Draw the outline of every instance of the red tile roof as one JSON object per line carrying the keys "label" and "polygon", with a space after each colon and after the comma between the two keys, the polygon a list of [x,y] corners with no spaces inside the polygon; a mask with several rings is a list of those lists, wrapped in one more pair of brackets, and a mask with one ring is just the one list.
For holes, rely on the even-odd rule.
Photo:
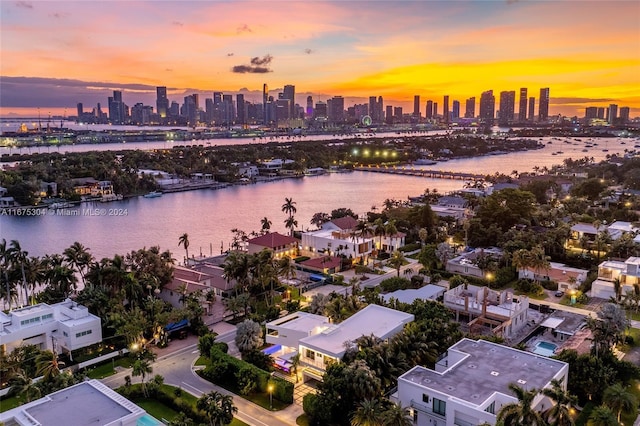
{"label": "red tile roof", "polygon": [[356,219],[351,216],[345,216],[340,218],[332,220],[331,222],[337,226],[339,228],[343,230],[347,230],[355,228],[358,223]]}
{"label": "red tile roof", "polygon": [[325,256],[321,257],[313,258],[300,262],[301,265],[318,269],[339,267],[341,263],[341,259],[339,257],[329,256]]}
{"label": "red tile roof", "polygon": [[292,237],[284,235],[274,232],[275,233],[270,233],[248,240],[248,243],[251,244],[269,248],[273,249],[277,247],[285,246],[291,244],[297,243],[299,241]]}

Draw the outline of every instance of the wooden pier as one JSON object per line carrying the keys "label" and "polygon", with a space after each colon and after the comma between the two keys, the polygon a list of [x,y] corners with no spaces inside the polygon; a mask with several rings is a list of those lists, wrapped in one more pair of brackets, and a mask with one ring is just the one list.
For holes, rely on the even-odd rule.
{"label": "wooden pier", "polygon": [[390,167],[384,166],[361,166],[359,167],[355,167],[353,170],[401,175],[421,177],[437,179],[468,180],[481,180],[486,178],[486,175],[470,173],[435,170],[422,169],[409,166],[394,166]]}

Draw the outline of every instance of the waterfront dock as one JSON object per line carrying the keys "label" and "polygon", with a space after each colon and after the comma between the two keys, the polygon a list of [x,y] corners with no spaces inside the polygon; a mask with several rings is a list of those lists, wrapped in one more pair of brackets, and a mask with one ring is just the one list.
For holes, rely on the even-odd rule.
{"label": "waterfront dock", "polygon": [[437,170],[432,170],[408,167],[409,166],[395,166],[391,167],[381,166],[361,166],[359,167],[355,167],[354,170],[390,174],[412,176],[439,179],[464,180],[478,180],[485,179],[486,175],[462,172],[457,172]]}

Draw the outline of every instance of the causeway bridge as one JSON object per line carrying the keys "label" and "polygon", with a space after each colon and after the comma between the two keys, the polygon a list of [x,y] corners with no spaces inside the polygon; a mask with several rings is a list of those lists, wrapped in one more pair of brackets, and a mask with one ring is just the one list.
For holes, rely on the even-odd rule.
{"label": "causeway bridge", "polygon": [[424,169],[416,168],[409,166],[394,166],[390,167],[386,166],[360,166],[354,168],[354,170],[381,173],[411,176],[439,179],[466,180],[481,180],[486,178],[486,175],[477,174],[471,173]]}

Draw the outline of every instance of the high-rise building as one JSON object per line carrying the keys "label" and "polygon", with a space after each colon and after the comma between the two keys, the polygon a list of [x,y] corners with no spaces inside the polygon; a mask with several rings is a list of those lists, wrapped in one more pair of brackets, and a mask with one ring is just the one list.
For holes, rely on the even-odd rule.
{"label": "high-rise building", "polygon": [[529,97],[528,116],[528,121],[533,122],[535,119],[535,97]]}
{"label": "high-rise building", "polygon": [[515,104],[515,91],[502,91],[500,94],[500,106],[499,123],[502,125],[506,125],[513,121],[515,113],[514,114]]}
{"label": "high-rise building", "polygon": [[479,115],[481,120],[483,120],[487,124],[492,124],[495,114],[495,98],[492,90],[482,92],[480,100],[480,111]]}
{"label": "high-rise building", "polygon": [[539,108],[538,106],[539,111],[538,115],[539,117],[539,121],[547,121],[549,114],[549,110],[550,92],[549,88],[540,88]]}
{"label": "high-rise building", "polygon": [[312,117],[313,115],[313,100],[312,96],[308,96],[307,99],[306,113],[307,117]]}
{"label": "high-rise building", "polygon": [[464,117],[467,118],[474,118],[475,116],[475,101],[476,101],[475,97],[472,97],[466,100],[465,110],[465,114]]}
{"label": "high-rise building", "polygon": [[237,116],[236,122],[240,124],[246,124],[247,122],[247,107],[244,99],[244,95],[242,94],[237,94],[236,97],[236,107],[237,111],[236,118]]}
{"label": "high-rise building", "polygon": [[157,113],[161,119],[166,118],[168,113],[169,107],[169,101],[167,95],[167,88],[163,86],[156,88],[157,96],[156,103],[156,107]]}
{"label": "high-rise building", "polygon": [[428,119],[432,119],[433,117],[433,101],[429,100],[426,104],[425,118]]}
{"label": "high-rise building", "polygon": [[296,118],[295,115],[295,86],[293,85],[285,85],[283,89],[283,95],[282,99],[288,99],[289,101],[289,117],[292,118]]}
{"label": "high-rise building", "polygon": [[269,91],[267,83],[263,84],[263,112],[264,124],[267,125],[269,124],[268,107],[268,103]]}
{"label": "high-rise building", "polygon": [[327,104],[328,106],[328,118],[329,122],[336,123],[340,123],[344,122],[344,98],[341,96],[334,96],[333,98],[329,99]]}
{"label": "high-rise building", "polygon": [[518,121],[521,122],[526,122],[527,120],[527,107],[528,97],[527,92],[528,92],[527,88],[520,88],[520,97],[519,102]]}
{"label": "high-rise building", "polygon": [[112,124],[124,124],[126,117],[126,108],[123,102],[122,97],[122,91],[113,91],[113,97],[108,97],[109,115],[109,119]]}
{"label": "high-rise building", "polygon": [[618,104],[610,104],[609,108],[608,109],[608,123],[611,124],[616,124],[618,108]]}
{"label": "high-rise building", "polygon": [[588,120],[597,118],[597,112],[598,108],[596,107],[586,107],[585,110],[585,119]]}
{"label": "high-rise building", "polygon": [[619,117],[619,121],[622,125],[628,122],[630,117],[630,107],[621,107],[619,111],[620,112]]}
{"label": "high-rise building", "polygon": [[393,124],[393,107],[390,105],[389,104],[386,108],[386,121],[385,119],[386,124]]}
{"label": "high-rise building", "polygon": [[327,118],[328,109],[327,104],[327,103],[320,101],[319,102],[315,104],[314,113],[314,118]]}
{"label": "high-rise building", "polygon": [[444,122],[448,124],[450,120],[449,101],[449,96],[445,94],[444,98],[443,107],[443,116]]}
{"label": "high-rise building", "polygon": [[413,113],[414,117],[420,117],[420,97],[419,95],[415,95],[414,98],[414,109]]}
{"label": "high-rise building", "polygon": [[452,103],[452,107],[451,118],[454,120],[458,120],[456,119],[460,118],[460,102],[456,100],[455,99]]}

